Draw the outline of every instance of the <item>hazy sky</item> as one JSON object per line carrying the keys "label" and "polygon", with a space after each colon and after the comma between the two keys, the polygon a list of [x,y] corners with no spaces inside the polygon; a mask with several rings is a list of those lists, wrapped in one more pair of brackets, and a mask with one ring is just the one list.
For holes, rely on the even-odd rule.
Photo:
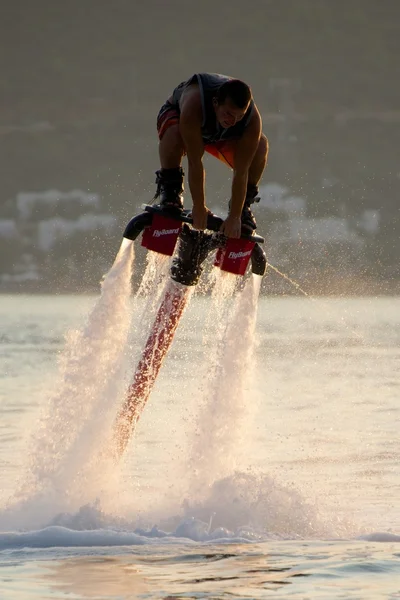
{"label": "hazy sky", "polygon": [[[133,0],[17,0],[3,8],[0,23],[0,141],[0,159],[3,169],[0,202],[22,190],[84,187],[104,197],[108,194],[114,207],[127,202],[130,195],[151,193],[158,160],[155,120],[158,109],[175,86],[196,71],[221,72],[243,78],[251,85],[271,144],[267,177],[278,180],[285,177],[295,193],[310,194],[323,177],[337,178],[353,189],[356,203],[365,189],[373,188],[372,199],[391,177],[397,185],[399,134],[400,84],[397,74],[400,51],[400,2],[394,0],[258,0],[240,1],[148,0],[144,2]],[[208,172],[211,181],[223,186],[223,177],[213,163]]]}

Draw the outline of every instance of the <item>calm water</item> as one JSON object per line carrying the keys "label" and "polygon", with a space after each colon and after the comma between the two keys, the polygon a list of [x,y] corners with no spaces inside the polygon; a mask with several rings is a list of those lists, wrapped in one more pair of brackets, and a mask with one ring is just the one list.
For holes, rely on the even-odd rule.
{"label": "calm water", "polygon": [[[233,320],[221,302],[223,291],[215,298],[194,297],[187,309],[172,348],[122,464],[110,469],[101,458],[107,434],[150,322],[151,305],[142,301],[113,304],[87,324],[98,299],[91,297],[0,296],[0,440],[0,596],[1,600],[61,598],[83,599],[162,598],[247,598],[356,599],[400,598],[400,379],[400,298],[317,299],[299,298],[260,298],[255,336],[244,322],[243,306]],[[123,316],[130,311],[135,316],[133,326]],[[246,347],[254,343],[253,355],[246,355]]]}

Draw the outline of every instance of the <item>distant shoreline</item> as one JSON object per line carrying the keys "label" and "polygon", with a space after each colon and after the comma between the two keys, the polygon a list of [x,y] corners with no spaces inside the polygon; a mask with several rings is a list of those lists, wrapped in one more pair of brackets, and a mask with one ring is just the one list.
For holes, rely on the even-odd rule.
{"label": "distant shoreline", "polygon": [[[293,278],[293,284],[271,273],[267,273],[263,280],[261,290],[261,296],[285,297],[289,296],[334,297],[353,297],[400,296],[400,280],[382,280],[348,277],[342,277],[327,281],[321,276],[320,280],[315,279],[311,282]],[[0,295],[75,295],[99,295],[101,291],[100,285],[93,286],[81,284],[69,285],[56,284],[52,286],[30,282],[32,283],[0,285]],[[138,284],[132,286],[135,293]]]}

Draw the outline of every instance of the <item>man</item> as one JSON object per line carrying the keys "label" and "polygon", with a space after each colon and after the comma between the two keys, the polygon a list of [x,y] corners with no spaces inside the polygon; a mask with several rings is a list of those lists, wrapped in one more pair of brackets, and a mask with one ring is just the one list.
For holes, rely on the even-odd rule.
{"label": "man", "polygon": [[253,99],[251,89],[243,81],[218,74],[198,73],[176,87],[171,96],[160,110],[157,120],[161,169],[156,172],[158,185],[155,198],[160,197],[160,205],[183,209],[183,170],[180,164],[185,153],[188,161],[188,181],[193,203],[192,214],[193,226],[201,231],[206,228],[208,210],[205,200],[205,174],[202,159],[205,150],[233,169],[232,189],[228,215],[220,230],[228,237],[239,239],[242,229],[251,234],[257,227],[249,205],[258,200],[258,184],[267,162],[268,144],[267,138],[263,135],[261,118]]}

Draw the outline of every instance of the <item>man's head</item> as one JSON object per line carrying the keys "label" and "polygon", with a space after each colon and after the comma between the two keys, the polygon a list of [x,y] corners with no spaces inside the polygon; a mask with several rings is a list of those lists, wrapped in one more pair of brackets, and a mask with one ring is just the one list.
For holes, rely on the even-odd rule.
{"label": "man's head", "polygon": [[238,79],[230,79],[219,87],[214,98],[214,106],[218,122],[225,128],[232,127],[245,116],[252,98],[252,93],[250,87],[245,83]]}

